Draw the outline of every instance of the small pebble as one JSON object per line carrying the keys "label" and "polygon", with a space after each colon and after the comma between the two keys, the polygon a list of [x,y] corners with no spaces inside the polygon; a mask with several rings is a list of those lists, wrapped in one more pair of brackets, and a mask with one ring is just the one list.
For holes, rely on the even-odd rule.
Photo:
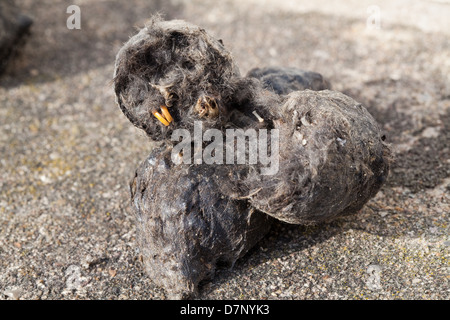
{"label": "small pebble", "polygon": [[5,290],[4,293],[7,296],[15,300],[19,300],[21,293],[21,289],[19,288],[13,288],[11,289]]}
{"label": "small pebble", "polygon": [[389,214],[387,211],[380,211],[379,214],[381,217],[385,217],[386,216]]}

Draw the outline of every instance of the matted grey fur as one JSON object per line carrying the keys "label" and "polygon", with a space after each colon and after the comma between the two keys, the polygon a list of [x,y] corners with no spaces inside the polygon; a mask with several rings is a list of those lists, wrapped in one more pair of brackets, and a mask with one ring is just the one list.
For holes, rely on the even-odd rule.
{"label": "matted grey fur", "polygon": [[[363,106],[342,93],[330,91],[330,83],[319,74],[294,68],[260,68],[250,71],[246,77],[242,77],[229,51],[203,29],[182,21],[163,21],[157,17],[126,43],[117,56],[114,78],[116,98],[121,110],[136,127],[143,129],[153,140],[162,141],[162,147],[155,150],[136,172],[131,189],[134,211],[137,219],[138,241],[147,271],[154,281],[165,288],[169,295],[176,297],[190,297],[194,295],[200,282],[213,277],[217,263],[224,262],[231,265],[269,231],[272,217],[289,223],[314,224],[357,212],[379,189],[388,176],[391,154],[389,146],[385,143],[375,120]],[[176,142],[170,140],[174,129],[187,129],[192,133],[195,120],[203,120],[203,130],[214,128],[223,133],[228,129],[279,130],[279,171],[273,175],[262,175],[262,163],[250,164],[247,156],[245,164],[176,164],[172,162],[170,153]],[[152,113],[162,105],[167,106],[174,120],[166,125],[157,120]],[[272,155],[275,151],[268,140],[267,149]]]}
{"label": "matted grey fur", "polygon": [[[158,17],[154,17],[145,28],[127,42],[117,54],[114,78],[115,90],[118,104],[123,112],[134,125],[142,129],[154,140],[169,139],[173,128],[193,128],[193,121],[202,120],[206,123],[211,123],[211,127],[218,127],[227,122],[228,108],[232,107],[228,100],[233,91],[232,78],[239,77],[239,70],[235,64],[229,51],[226,50],[222,43],[209,35],[204,29],[180,20],[161,21]],[[174,119],[174,125],[167,127],[155,120],[152,111],[159,109],[161,105],[166,105]],[[202,99],[211,99],[215,101],[213,113],[200,116],[196,107],[200,108]]]}
{"label": "matted grey fur", "polygon": [[217,264],[230,267],[251,248],[269,231],[272,221],[270,217],[254,209],[244,200],[232,199],[220,193],[218,185],[227,179],[228,171],[225,166],[217,167],[206,165],[193,166],[187,165],[175,165],[171,159],[171,148],[162,147],[153,151],[137,170],[131,186],[133,209],[137,218],[138,241],[147,273],[155,283],[165,288],[170,298],[190,298],[196,295],[199,283],[204,280],[213,278]]}
{"label": "matted grey fur", "polygon": [[291,67],[267,67],[263,68],[255,68],[249,71],[246,76],[256,78],[260,80],[265,88],[271,90],[280,95],[284,95],[294,91],[299,91],[308,89],[316,91],[331,89],[331,84],[318,73]]}

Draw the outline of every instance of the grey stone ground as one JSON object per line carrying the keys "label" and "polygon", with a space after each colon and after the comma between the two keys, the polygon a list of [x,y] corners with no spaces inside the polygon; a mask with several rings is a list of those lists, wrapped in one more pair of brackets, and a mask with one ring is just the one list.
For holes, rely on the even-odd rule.
{"label": "grey stone ground", "polygon": [[[450,3],[446,1],[351,1],[327,3],[323,1],[167,1],[19,0],[22,12],[34,18],[33,34],[0,81],[0,299],[164,299],[167,295],[145,275],[135,245],[135,228],[129,205],[128,182],[139,162],[145,158],[153,146],[141,132],[131,126],[115,105],[111,82],[115,54],[120,47],[150,15],[158,11],[165,13],[167,18],[181,18],[202,26],[224,42],[232,51],[243,73],[256,66],[292,66],[320,72],[330,80],[336,90],[342,91],[363,103],[383,127],[396,152],[396,161],[389,179],[382,191],[362,209],[358,215],[315,227],[306,227],[277,223],[271,232],[230,270],[219,270],[215,280],[202,286],[200,299],[449,299],[450,197]],[[71,4],[80,5],[82,13],[81,30],[68,30],[66,8]],[[367,18],[379,9],[381,22],[379,31],[367,25]]]}

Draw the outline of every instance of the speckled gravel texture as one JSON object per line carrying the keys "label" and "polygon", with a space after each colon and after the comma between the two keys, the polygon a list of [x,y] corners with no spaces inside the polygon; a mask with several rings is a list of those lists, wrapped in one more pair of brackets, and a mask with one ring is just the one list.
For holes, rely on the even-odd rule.
{"label": "speckled gravel texture", "polygon": [[[154,146],[142,132],[132,126],[116,106],[111,82],[115,55],[123,43],[155,12],[165,13],[167,19],[181,18],[205,28],[231,50],[243,73],[257,66],[292,66],[321,73],[331,81],[334,89],[345,93],[364,104],[379,122],[395,151],[396,160],[386,185],[357,215],[314,227],[276,223],[271,232],[230,270],[221,269],[214,280],[201,286],[200,299],[450,299],[450,235],[450,46],[450,1],[349,1],[327,4],[323,1],[160,1],[83,1],[17,0],[23,12],[34,19],[31,36],[0,81],[0,299],[166,299],[166,294],[146,276],[136,247],[134,218],[131,213],[128,184],[136,168]],[[81,7],[81,30],[66,29],[67,8],[72,3]],[[374,29],[366,24],[373,3],[380,9],[381,29]]]}

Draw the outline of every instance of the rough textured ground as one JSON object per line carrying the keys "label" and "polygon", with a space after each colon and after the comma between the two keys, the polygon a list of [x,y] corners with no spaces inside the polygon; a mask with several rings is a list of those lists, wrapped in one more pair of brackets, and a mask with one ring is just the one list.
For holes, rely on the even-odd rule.
{"label": "rough textured ground", "polygon": [[[396,159],[390,178],[379,194],[364,207],[358,215],[315,227],[306,227],[277,223],[269,234],[230,270],[221,270],[214,281],[203,285],[200,299],[450,299],[450,216],[450,27],[449,23],[450,5],[449,1],[347,1],[330,5],[322,1],[171,1],[49,1],[17,0],[23,12],[34,18],[33,34],[0,81],[0,299],[164,299],[166,294],[145,275],[135,244],[135,228],[130,209],[128,183],[140,161],[146,158],[153,146],[142,133],[130,125],[115,104],[111,82],[115,53],[135,31],[134,26],[142,26],[150,14],[163,11],[167,18],[182,18],[204,27],[231,49],[243,73],[253,67],[271,65],[292,66],[320,72],[330,80],[336,90],[342,91],[363,103],[384,128],[387,139],[395,149]],[[68,30],[66,8],[71,4],[80,5],[82,13],[81,30]],[[367,28],[368,8],[374,3],[380,8],[381,29]]]}

